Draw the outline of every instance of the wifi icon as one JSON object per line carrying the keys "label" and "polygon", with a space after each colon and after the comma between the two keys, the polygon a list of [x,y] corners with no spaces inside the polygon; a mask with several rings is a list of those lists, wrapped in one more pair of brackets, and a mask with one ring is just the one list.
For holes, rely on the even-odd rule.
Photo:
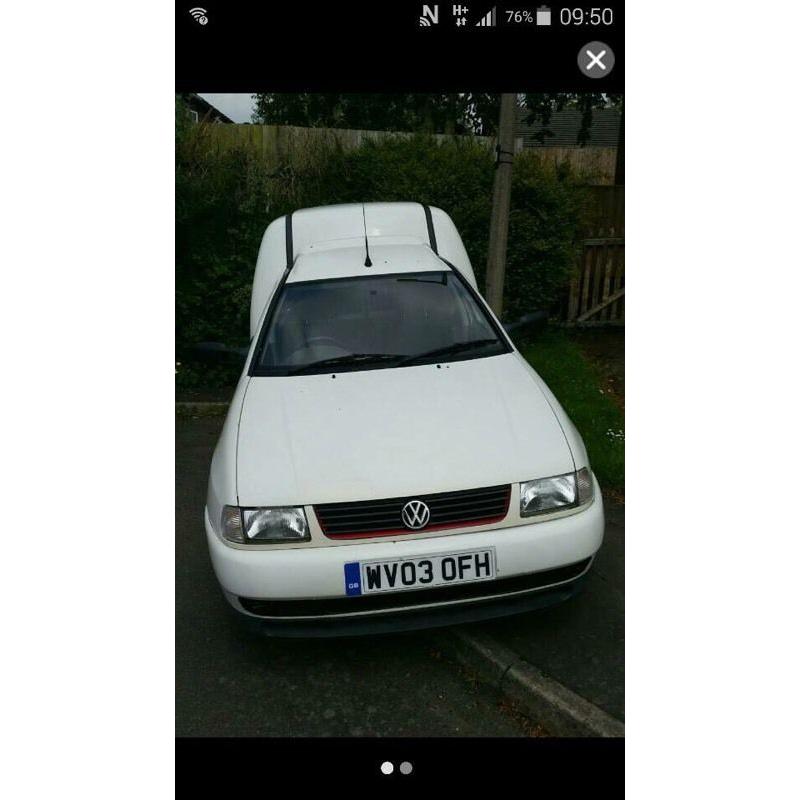
{"label": "wifi icon", "polygon": [[207,15],[207,11],[203,8],[195,7],[190,10],[189,13],[200,25],[206,25],[208,21]]}

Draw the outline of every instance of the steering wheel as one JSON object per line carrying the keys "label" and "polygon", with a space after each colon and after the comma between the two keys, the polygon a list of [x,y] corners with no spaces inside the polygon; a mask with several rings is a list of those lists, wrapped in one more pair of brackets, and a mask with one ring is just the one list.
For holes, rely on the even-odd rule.
{"label": "steering wheel", "polygon": [[333,338],[328,336],[315,336],[309,338],[304,345],[292,351],[289,355],[290,361],[294,355],[300,352],[319,346],[328,346],[340,351],[341,354],[346,355],[352,352],[343,346]]}
{"label": "steering wheel", "polygon": [[341,344],[331,337],[327,336],[315,336],[306,340],[306,347],[318,344],[327,344],[342,350],[346,349]]}

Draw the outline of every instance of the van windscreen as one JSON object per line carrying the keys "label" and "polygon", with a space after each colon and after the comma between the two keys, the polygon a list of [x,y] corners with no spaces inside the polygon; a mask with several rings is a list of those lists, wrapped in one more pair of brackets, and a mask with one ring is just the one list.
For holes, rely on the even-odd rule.
{"label": "van windscreen", "polygon": [[266,320],[250,371],[250,375],[276,375],[325,373],[349,370],[384,368],[486,357],[508,352],[508,347],[493,322],[459,276],[450,271],[422,272],[286,283]]}

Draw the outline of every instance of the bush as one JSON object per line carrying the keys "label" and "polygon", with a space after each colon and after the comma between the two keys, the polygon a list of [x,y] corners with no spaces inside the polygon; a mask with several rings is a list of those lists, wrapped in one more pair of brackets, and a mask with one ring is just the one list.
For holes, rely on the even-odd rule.
{"label": "bush", "polygon": [[[178,125],[176,171],[176,334],[179,355],[187,344],[208,339],[243,345],[248,339],[249,296],[259,243],[269,221],[297,208],[344,202],[410,200],[438,206],[450,214],[463,239],[481,287],[484,281],[494,168],[494,155],[483,145],[468,139],[440,143],[429,137],[395,137],[368,141],[357,150],[345,151],[333,143],[316,145],[277,169],[270,169],[258,153],[247,149],[220,149],[212,144],[202,125]],[[515,159],[507,264],[505,318],[543,307],[550,308],[560,299],[574,264],[575,242],[584,211],[583,194],[571,172],[544,167],[534,153],[526,152]]]}
{"label": "bush", "polygon": [[504,297],[504,318],[511,319],[540,308],[552,310],[558,305],[576,265],[579,232],[588,210],[588,197],[571,172],[544,167],[535,153],[523,153],[514,163]]}
{"label": "bush", "polygon": [[202,126],[196,126],[178,140],[176,160],[176,339],[179,353],[185,345],[204,340],[215,340],[243,344],[247,343],[250,290],[257,252],[267,222],[286,209],[271,209],[270,181],[265,165],[249,153],[243,151],[215,152],[204,139]]}

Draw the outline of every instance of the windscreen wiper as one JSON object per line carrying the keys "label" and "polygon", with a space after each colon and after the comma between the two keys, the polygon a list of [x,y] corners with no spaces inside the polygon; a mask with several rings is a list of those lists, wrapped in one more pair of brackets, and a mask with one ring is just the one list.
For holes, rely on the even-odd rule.
{"label": "windscreen wiper", "polygon": [[501,344],[497,338],[487,338],[485,339],[480,339],[457,342],[449,345],[406,357],[397,362],[395,366],[402,366],[410,364],[430,358],[434,359],[440,356],[446,356],[460,353],[475,348],[483,347],[493,344]]}
{"label": "windscreen wiper", "polygon": [[292,375],[324,368],[326,367],[345,366],[360,364],[375,363],[381,363],[389,361],[395,361],[403,356],[395,354],[358,353],[320,360],[306,364],[290,369],[287,374]]}

